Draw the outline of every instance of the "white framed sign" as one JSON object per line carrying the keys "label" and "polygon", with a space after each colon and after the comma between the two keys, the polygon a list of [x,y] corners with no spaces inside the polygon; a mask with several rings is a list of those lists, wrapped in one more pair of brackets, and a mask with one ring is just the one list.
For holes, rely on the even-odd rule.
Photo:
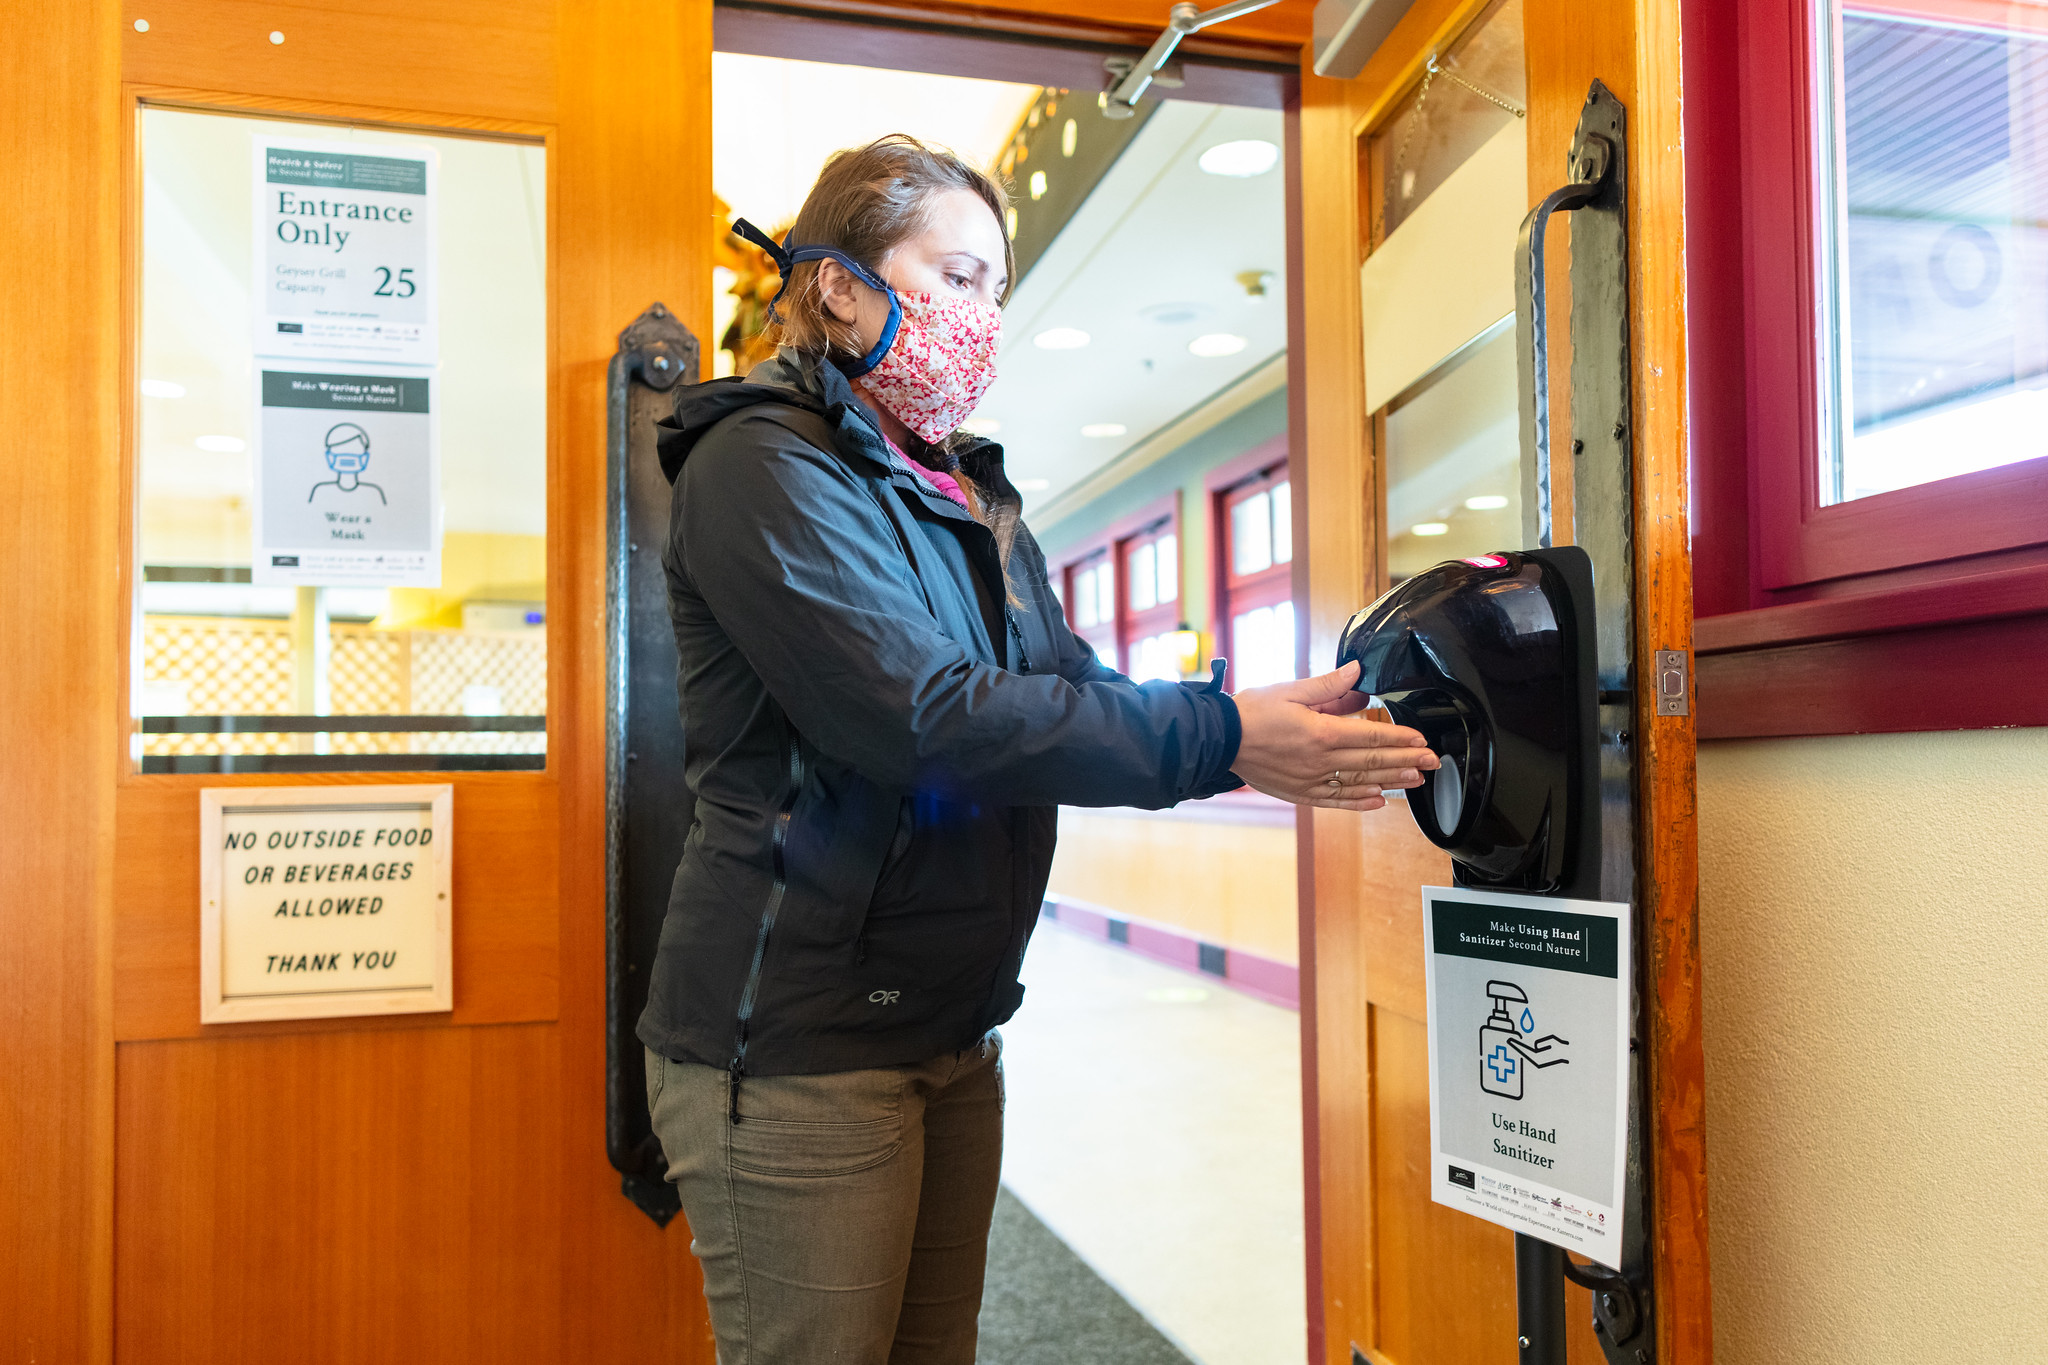
{"label": "white framed sign", "polygon": [[256,584],[439,587],[442,512],[435,378],[426,372],[275,368],[258,364],[252,574]]}
{"label": "white framed sign", "polygon": [[254,354],[432,366],[438,359],[436,262],[437,152],[430,146],[284,140],[258,135],[252,137],[255,217]]}
{"label": "white framed sign", "polygon": [[1631,918],[1628,905],[1459,888],[1423,887],[1434,1201],[1618,1268],[1621,1253],[1628,1111]]}
{"label": "white framed sign", "polygon": [[451,910],[452,785],[412,785],[209,788],[201,791],[201,1023],[444,1011],[453,1009]]}

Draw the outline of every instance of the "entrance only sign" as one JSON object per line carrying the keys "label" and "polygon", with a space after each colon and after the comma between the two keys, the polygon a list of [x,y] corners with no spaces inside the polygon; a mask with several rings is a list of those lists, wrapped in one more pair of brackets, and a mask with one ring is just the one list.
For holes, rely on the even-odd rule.
{"label": "entrance only sign", "polygon": [[1630,918],[1628,905],[1456,888],[1423,888],[1434,1201],[1618,1268],[1621,1257],[1628,1097]]}
{"label": "entrance only sign", "polygon": [[451,910],[452,785],[203,788],[201,795],[201,1022],[205,1023],[444,1011],[453,1009]]}
{"label": "entrance only sign", "polygon": [[255,231],[254,350],[258,356],[300,357],[432,366],[438,358],[435,258],[436,152],[429,146],[279,141],[253,138]]}

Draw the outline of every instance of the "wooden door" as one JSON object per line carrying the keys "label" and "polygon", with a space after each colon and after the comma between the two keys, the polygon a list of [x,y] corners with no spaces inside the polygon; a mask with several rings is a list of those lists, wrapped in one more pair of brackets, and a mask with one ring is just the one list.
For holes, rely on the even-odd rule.
{"label": "wooden door", "polygon": [[[605,373],[618,331],[658,298],[703,334],[709,325],[709,0],[670,6],[445,0],[255,6],[236,0],[30,6],[7,44],[5,163],[16,200],[36,202],[7,239],[7,407],[38,460],[7,459],[7,604],[14,649],[5,674],[6,917],[25,931],[0,956],[6,996],[32,1024],[9,1027],[0,1152],[18,1177],[1,1201],[0,1356],[72,1361],[711,1359],[708,1328],[684,1225],[659,1229],[621,1196],[604,1146],[604,725]],[[546,150],[547,765],[542,771],[429,774],[454,784],[455,1009],[452,1014],[202,1027],[197,1000],[199,788],[207,785],[416,782],[421,774],[187,775],[138,771],[128,691],[135,591],[138,113],[151,106],[518,141]]]}
{"label": "wooden door", "polygon": [[[1312,1202],[1319,1223],[1324,1356],[1333,1365],[1359,1358],[1389,1365],[1453,1365],[1516,1359],[1512,1235],[1431,1203],[1420,885],[1447,883],[1450,867],[1398,803],[1366,816],[1314,812],[1305,900],[1313,928]],[[1590,82],[1601,78],[1629,108],[1633,358],[1636,447],[1638,659],[1653,649],[1689,649],[1691,628],[1687,541],[1682,159],[1679,132],[1678,4],[1524,0],[1529,204],[1563,182],[1565,155]],[[1359,271],[1372,239],[1368,141],[1416,91],[1431,54],[1446,51],[1487,8],[1485,0],[1419,0],[1355,82],[1304,77],[1300,120],[1303,348],[1297,375],[1303,434],[1310,665],[1329,659],[1344,620],[1386,586],[1386,489],[1363,379]],[[1650,1054],[1652,1251],[1657,1297],[1657,1359],[1669,1362],[1709,1359],[1693,819],[1693,734],[1689,718],[1654,716],[1642,691],[1637,705],[1641,832],[1637,866],[1645,919],[1643,984]],[[1586,1291],[1568,1290],[1573,1365],[1600,1360]],[[1567,296],[1561,260],[1553,259],[1554,296]]]}

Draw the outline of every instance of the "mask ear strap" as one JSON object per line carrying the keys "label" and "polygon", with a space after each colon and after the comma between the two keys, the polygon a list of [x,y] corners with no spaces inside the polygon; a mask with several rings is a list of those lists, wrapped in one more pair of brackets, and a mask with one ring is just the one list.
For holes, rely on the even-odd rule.
{"label": "mask ear strap", "polygon": [[776,266],[783,282],[769,305],[770,319],[777,318],[776,307],[789,285],[793,267],[802,262],[828,259],[835,260],[869,286],[885,294],[889,301],[890,311],[877,343],[858,363],[858,368],[844,367],[850,379],[873,369],[888,352],[900,327],[902,315],[900,302],[894,290],[874,272],[843,251],[824,245],[806,245],[789,248],[786,237],[781,244],[741,217],[733,222],[733,233],[764,251]]}

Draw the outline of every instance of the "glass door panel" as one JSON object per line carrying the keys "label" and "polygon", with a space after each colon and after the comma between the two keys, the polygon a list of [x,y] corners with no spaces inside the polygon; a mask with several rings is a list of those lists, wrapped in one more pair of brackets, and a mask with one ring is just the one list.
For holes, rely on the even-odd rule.
{"label": "glass door panel", "polygon": [[547,674],[545,149],[531,144],[145,108],[141,116],[142,219],[137,608],[131,683],[137,768],[148,773],[545,767]]}

